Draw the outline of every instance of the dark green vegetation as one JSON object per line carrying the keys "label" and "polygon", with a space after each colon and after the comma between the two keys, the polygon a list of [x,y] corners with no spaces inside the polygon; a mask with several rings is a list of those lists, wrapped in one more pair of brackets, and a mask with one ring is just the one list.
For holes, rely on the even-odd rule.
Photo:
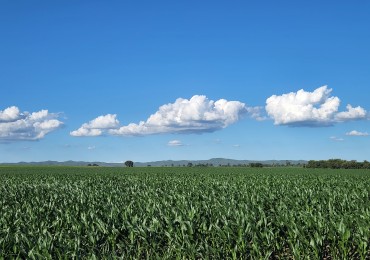
{"label": "dark green vegetation", "polygon": [[128,259],[133,258],[165,259],[184,258],[188,259],[201,258],[219,259],[236,258],[324,258],[330,256],[334,259],[365,258],[370,256],[369,240],[370,236],[370,170],[323,170],[295,168],[149,168],[53,167],[0,167],[0,258],[64,258],[107,257]]}
{"label": "dark green vegetation", "polygon": [[318,160],[320,161],[311,160],[304,166],[307,168],[320,168],[341,169],[370,169],[370,162],[366,161],[362,162],[358,162],[354,160],[350,161],[343,160],[339,159],[331,159],[329,160]]}
{"label": "dark green vegetation", "polygon": [[129,160],[130,161],[127,161],[123,164],[127,167],[133,167],[134,166],[134,162]]}

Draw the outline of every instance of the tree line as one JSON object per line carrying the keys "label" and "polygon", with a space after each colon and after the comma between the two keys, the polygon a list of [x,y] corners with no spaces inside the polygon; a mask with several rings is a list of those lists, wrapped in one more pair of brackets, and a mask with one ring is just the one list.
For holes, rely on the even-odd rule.
{"label": "tree line", "polygon": [[[256,162],[257,163],[241,164],[231,164],[229,163],[225,164],[221,164],[215,165],[211,163],[202,163],[194,164],[191,162],[186,163],[188,164],[178,164],[176,165],[172,163],[173,164],[168,165],[166,164],[161,166],[164,167],[218,167],[250,167],[255,168],[270,167],[274,167],[295,166],[303,166],[299,163],[296,165],[294,165],[287,161],[285,164],[264,164]],[[132,161],[127,161],[123,164],[127,167],[132,167],[134,166],[134,162]],[[151,167],[153,165],[148,164],[147,167]]]}
{"label": "tree line", "polygon": [[[301,164],[299,163],[295,165],[288,161],[285,162],[285,164],[275,164],[269,165],[271,164],[254,163],[244,164],[230,165],[230,163],[225,165],[221,164],[217,165],[220,167],[250,167],[254,168],[269,167],[290,167],[294,166],[295,167],[314,168],[318,168],[341,169],[370,169],[370,162],[366,161],[360,162],[353,160],[349,161],[340,159],[330,159],[328,160],[311,160],[306,163],[308,164]],[[208,163],[202,164],[204,163],[194,164],[190,162],[186,165],[182,165],[184,167],[214,167],[215,165]],[[127,167],[133,167],[135,162],[131,161],[127,161],[123,164]],[[175,167],[175,164],[169,165],[163,165],[166,167],[170,166]],[[94,164],[88,166],[99,166]],[[179,168],[181,165],[177,165]],[[150,166],[152,165],[147,165]]]}
{"label": "tree line", "polygon": [[307,168],[320,168],[341,169],[370,169],[370,162],[366,161],[362,162],[358,162],[354,160],[349,161],[340,159],[332,159],[328,160],[311,160],[304,166]]}

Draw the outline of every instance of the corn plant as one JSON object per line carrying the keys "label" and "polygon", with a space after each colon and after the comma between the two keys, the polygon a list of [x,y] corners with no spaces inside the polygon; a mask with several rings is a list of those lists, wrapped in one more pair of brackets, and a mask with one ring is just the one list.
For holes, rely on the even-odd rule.
{"label": "corn plant", "polygon": [[43,167],[0,167],[0,259],[48,259],[61,258],[70,259],[91,258],[144,259],[322,259],[370,259],[370,172],[366,170],[342,170],[287,168],[202,168],[178,167],[165,168]]}

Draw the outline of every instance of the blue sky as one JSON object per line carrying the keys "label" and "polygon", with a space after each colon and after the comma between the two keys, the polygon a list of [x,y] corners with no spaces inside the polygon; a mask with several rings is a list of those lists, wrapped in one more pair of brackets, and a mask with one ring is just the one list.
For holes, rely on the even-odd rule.
{"label": "blue sky", "polygon": [[370,67],[370,1],[324,1],[149,1],[29,1],[25,2],[1,1],[0,6],[0,139],[0,162],[59,160],[77,160],[117,162],[128,160],[145,161],[172,159],[207,159],[217,157],[240,159],[323,159],[336,158],[362,160],[369,159],[370,149],[369,105]]}

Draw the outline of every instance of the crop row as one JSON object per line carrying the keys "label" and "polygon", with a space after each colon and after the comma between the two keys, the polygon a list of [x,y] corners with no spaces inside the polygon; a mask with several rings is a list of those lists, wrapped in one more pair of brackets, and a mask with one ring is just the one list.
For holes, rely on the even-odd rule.
{"label": "crop row", "polygon": [[30,167],[0,167],[0,258],[84,258],[105,257],[129,259],[134,258],[188,259],[293,258],[352,258],[365,259],[370,257],[370,194],[370,171],[341,171],[305,169],[195,168],[124,168]]}

